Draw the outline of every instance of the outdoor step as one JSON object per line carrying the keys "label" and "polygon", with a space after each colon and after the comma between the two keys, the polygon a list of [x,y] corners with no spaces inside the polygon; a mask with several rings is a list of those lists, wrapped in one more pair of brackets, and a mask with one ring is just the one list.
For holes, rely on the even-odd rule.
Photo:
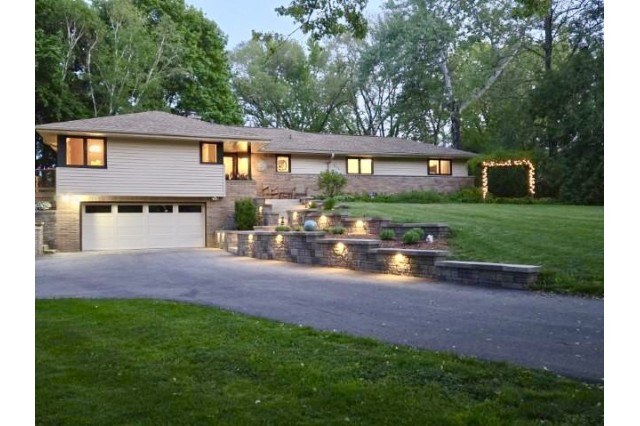
{"label": "outdoor step", "polygon": [[59,251],[55,249],[46,248],[44,249],[43,250],[43,254],[47,255],[54,254],[55,254]]}

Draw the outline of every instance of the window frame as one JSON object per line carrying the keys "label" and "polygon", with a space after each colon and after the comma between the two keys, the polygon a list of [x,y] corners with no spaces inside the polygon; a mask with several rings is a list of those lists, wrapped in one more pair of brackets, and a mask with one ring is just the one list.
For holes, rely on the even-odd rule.
{"label": "window frame", "polygon": [[[222,142],[217,142],[201,141],[199,144],[199,154],[200,164],[210,165],[217,164],[223,164],[224,155],[223,144]],[[203,149],[204,145],[215,145],[216,153],[216,162],[204,161],[203,154]]]}
{"label": "window frame", "polygon": [[[452,176],[453,168],[453,163],[452,159],[431,158],[427,160],[427,171],[429,176]],[[438,173],[431,173],[431,171],[429,165],[430,161],[438,161]],[[441,163],[444,161],[449,162],[449,173],[443,173],[441,172],[442,168]]]}
{"label": "window frame", "polygon": [[[291,173],[291,155],[289,154],[276,154],[275,157],[275,166],[276,173],[280,173],[284,174],[287,173]],[[286,171],[279,171],[278,168],[278,159],[282,157],[286,157],[287,159],[288,170]]]}
{"label": "window frame", "polygon": [[[107,158],[108,154],[108,142],[106,137],[100,137],[76,135],[60,135],[58,141],[58,167],[78,168],[101,169],[107,169],[108,162]],[[67,139],[82,139],[83,143],[83,165],[67,165]],[[103,165],[98,166],[94,166],[87,164],[88,160],[88,139],[97,140],[102,140],[103,144]]]}
{"label": "window frame", "polygon": [[[347,174],[350,175],[363,175],[367,176],[370,175],[374,175],[374,159],[369,157],[346,157],[345,164],[345,169]],[[370,160],[371,162],[371,173],[362,173],[361,161],[363,160]],[[358,162],[358,171],[354,173],[355,172],[349,172],[349,160],[357,160]]]}

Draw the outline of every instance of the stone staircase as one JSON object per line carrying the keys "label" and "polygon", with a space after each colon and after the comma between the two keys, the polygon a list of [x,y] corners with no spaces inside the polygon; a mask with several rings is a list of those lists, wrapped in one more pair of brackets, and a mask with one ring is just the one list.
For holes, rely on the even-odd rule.
{"label": "stone staircase", "polygon": [[287,211],[294,210],[301,210],[306,207],[297,199],[265,199],[264,204],[262,207],[262,215],[263,219],[261,225],[266,226],[277,226],[284,220],[285,225],[288,225],[287,217],[288,217]]}

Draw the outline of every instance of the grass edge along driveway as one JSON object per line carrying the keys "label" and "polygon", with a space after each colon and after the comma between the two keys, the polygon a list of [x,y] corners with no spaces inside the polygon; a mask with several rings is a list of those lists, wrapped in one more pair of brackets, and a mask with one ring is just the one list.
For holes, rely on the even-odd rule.
{"label": "grass edge along driveway", "polygon": [[603,424],[603,387],[561,378],[550,373],[535,371],[500,363],[481,361],[380,343],[374,340],[314,330],[246,316],[213,308],[153,300],[60,300],[36,300],[36,423],[41,424],[162,424],[170,420],[180,424],[345,424],[515,424]]}
{"label": "grass edge along driveway", "polygon": [[604,293],[604,208],[600,206],[486,204],[465,203],[427,204],[392,203],[347,203],[351,216],[386,217],[396,222],[431,223],[447,223],[453,233],[450,239],[452,259],[541,265],[542,272],[536,288],[563,293],[588,295],[602,297]]}

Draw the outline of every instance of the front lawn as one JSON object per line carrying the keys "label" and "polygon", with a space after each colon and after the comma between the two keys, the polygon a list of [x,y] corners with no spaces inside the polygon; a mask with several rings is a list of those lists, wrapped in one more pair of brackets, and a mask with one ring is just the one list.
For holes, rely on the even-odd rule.
{"label": "front lawn", "polygon": [[430,204],[348,203],[350,215],[388,217],[396,222],[447,223],[453,232],[451,244],[454,259],[541,265],[544,270],[538,288],[553,291],[604,296],[604,208],[595,206],[478,204]]}
{"label": "front lawn", "polygon": [[37,300],[36,305],[36,424],[360,424],[364,425],[387,424],[453,425],[472,424],[603,424],[603,388],[557,377],[550,373],[528,370],[501,363],[483,362],[379,343],[375,341],[248,317],[212,308],[158,301],[72,300]]}

